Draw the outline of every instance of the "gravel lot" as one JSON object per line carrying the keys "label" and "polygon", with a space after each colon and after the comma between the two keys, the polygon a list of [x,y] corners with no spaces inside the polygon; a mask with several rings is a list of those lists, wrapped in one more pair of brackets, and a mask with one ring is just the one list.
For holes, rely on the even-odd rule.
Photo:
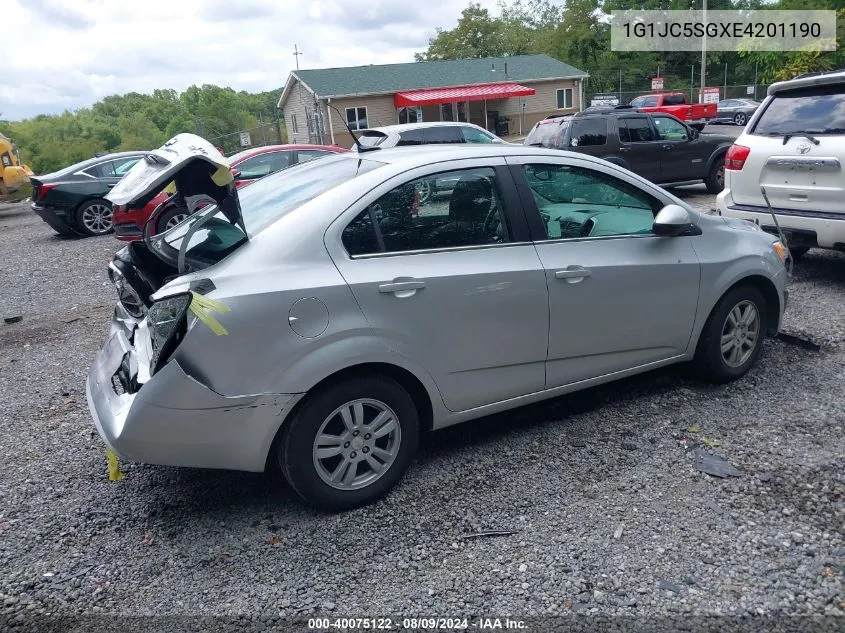
{"label": "gravel lot", "polygon": [[[0,316],[24,315],[21,323],[0,326],[0,429],[0,630],[32,624],[47,614],[194,615],[243,615],[267,624],[292,615],[534,616],[579,613],[610,615],[845,615],[842,577],[845,572],[845,441],[845,255],[812,250],[795,269],[785,330],[821,345],[821,350],[777,339],[768,341],[757,369],[730,386],[711,387],[687,378],[677,367],[456,427],[429,438],[404,482],[384,501],[343,515],[325,515],[301,506],[280,476],[123,465],[128,476],[117,482],[108,481],[104,449],[90,422],[83,389],[87,368],[105,336],[115,295],[104,269],[118,242],[110,237],[84,240],[60,239],[25,207],[0,207]],[[721,443],[715,450],[744,472],[739,478],[717,479],[696,472],[682,438]],[[700,187],[680,193],[705,211],[715,203]],[[489,529],[513,530],[513,535],[465,539],[461,536]]]}

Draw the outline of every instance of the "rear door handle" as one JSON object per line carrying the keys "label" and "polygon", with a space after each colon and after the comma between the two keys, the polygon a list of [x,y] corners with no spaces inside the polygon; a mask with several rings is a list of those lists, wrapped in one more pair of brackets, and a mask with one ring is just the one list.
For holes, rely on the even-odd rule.
{"label": "rear door handle", "polygon": [[568,283],[576,283],[581,280],[590,276],[591,272],[589,269],[572,267],[572,268],[555,271],[555,278],[558,279],[573,280]]}
{"label": "rear door handle", "polygon": [[379,284],[378,288],[380,293],[393,293],[406,291],[423,289],[426,285],[425,281],[419,280],[409,280],[411,281],[392,282]]}

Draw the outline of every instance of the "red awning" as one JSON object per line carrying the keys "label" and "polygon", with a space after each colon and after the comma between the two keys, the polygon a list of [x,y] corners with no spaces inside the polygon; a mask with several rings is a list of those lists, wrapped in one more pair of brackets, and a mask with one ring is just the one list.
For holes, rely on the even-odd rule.
{"label": "red awning", "polygon": [[409,107],[438,104],[459,101],[471,101],[488,100],[512,97],[533,95],[536,93],[535,89],[513,83],[499,83],[493,84],[425,90],[408,91],[396,93],[394,97],[395,107]]}

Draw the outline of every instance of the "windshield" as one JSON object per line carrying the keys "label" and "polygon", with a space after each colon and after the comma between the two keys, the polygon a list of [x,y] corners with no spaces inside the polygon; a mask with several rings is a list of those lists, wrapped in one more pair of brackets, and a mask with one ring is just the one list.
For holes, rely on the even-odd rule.
{"label": "windshield", "polygon": [[806,133],[815,134],[845,134],[845,86],[841,85],[814,87],[777,94],[766,107],[756,124],[752,134],[778,136]]}
{"label": "windshield", "polygon": [[238,191],[242,216],[246,231],[228,221],[215,204],[205,208],[163,234],[153,239],[152,246],[165,261],[175,265],[183,239],[193,225],[205,218],[204,224],[191,236],[185,259],[194,269],[203,268],[218,262],[274,222],[318,196],[343,183],[385,164],[378,161],[347,157],[339,154],[316,161],[309,161],[263,178]]}
{"label": "windshield", "polygon": [[540,122],[529,134],[523,143],[526,145],[538,145],[548,148],[560,148],[564,147],[564,136],[569,125],[569,121],[554,121],[547,123]]}

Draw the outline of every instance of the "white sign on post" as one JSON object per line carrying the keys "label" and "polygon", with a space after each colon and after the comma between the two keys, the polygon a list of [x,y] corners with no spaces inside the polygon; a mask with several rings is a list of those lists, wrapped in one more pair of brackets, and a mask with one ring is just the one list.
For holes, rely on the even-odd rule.
{"label": "white sign on post", "polygon": [[754,86],[747,86],[746,93],[747,91],[747,95],[753,95],[754,93]]}
{"label": "white sign on post", "polygon": [[653,77],[651,80],[651,87],[652,91],[663,90],[664,85],[662,77]]}
{"label": "white sign on post", "polygon": [[592,106],[615,106],[619,105],[619,99],[617,95],[611,94],[597,94],[592,97],[590,104]]}
{"label": "white sign on post", "polygon": [[249,147],[251,144],[251,140],[249,132],[240,132],[240,143],[242,147]]}

